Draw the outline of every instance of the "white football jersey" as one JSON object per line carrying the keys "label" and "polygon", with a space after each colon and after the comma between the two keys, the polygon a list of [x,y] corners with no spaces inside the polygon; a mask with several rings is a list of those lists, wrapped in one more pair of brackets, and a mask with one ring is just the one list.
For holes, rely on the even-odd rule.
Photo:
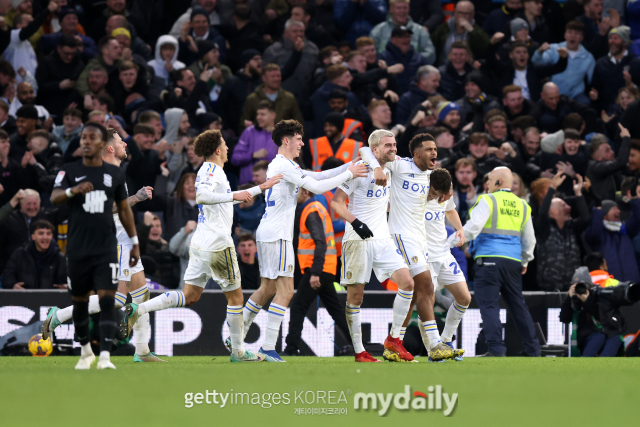
{"label": "white football jersey", "polygon": [[427,204],[427,199],[429,191],[431,170],[422,171],[414,163],[413,159],[397,157],[395,161],[387,163],[386,167],[391,173],[391,190],[390,198],[391,202],[389,216],[389,229],[392,234],[409,235],[421,241],[426,239],[423,223]]}
{"label": "white football jersey", "polygon": [[[198,205],[199,214],[197,227],[191,241],[190,247],[198,250],[215,252],[224,250],[225,248],[235,246],[231,234],[231,230],[233,219],[233,204],[231,195],[229,202],[206,205]],[[230,194],[231,190],[226,175],[221,167],[211,162],[205,162],[198,171],[196,179],[196,196],[203,193]]]}
{"label": "white football jersey", "polygon": [[256,233],[256,240],[263,242],[273,242],[281,239],[289,241],[293,241],[293,232],[298,191],[307,176],[297,163],[288,159],[279,153],[267,168],[267,180],[275,175],[282,174],[284,179],[265,192],[266,208]]}
{"label": "white football jersey", "polygon": [[455,210],[456,206],[452,197],[444,203],[438,203],[437,199],[432,200],[427,203],[426,213],[424,216],[424,223],[428,248],[428,258],[429,262],[441,260],[450,254],[450,250],[447,233],[445,226],[445,212]]}
{"label": "white football jersey", "polygon": [[[387,210],[389,199],[390,189],[389,180],[386,187],[379,186],[375,184],[374,173],[370,166],[368,176],[348,180],[339,186],[349,197],[348,209],[353,215],[363,223],[366,224],[373,234],[372,239],[385,239],[390,238],[389,229],[387,222]],[[342,241],[357,240],[362,240],[358,234],[354,231],[352,225],[346,221],[345,234]],[[383,170],[389,179],[389,171],[385,168]],[[365,163],[361,161],[358,163]]]}
{"label": "white football jersey", "polygon": [[[113,215],[116,228],[116,233],[117,241],[118,245],[133,247],[132,246],[130,239],[124,227],[119,218],[118,212]],[[127,197],[129,197],[127,184],[125,182],[125,190],[127,193]]]}

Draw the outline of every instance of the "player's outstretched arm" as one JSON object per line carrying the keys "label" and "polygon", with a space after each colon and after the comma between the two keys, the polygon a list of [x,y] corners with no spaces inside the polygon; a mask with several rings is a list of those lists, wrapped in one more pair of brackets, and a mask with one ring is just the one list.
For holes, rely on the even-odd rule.
{"label": "player's outstretched arm", "polygon": [[119,218],[129,237],[133,246],[130,252],[130,258],[129,263],[130,267],[134,267],[137,263],[140,257],[140,251],[137,233],[136,231],[134,219],[132,211],[127,199],[124,199],[116,202]]}
{"label": "player's outstretched arm", "polygon": [[359,152],[365,162],[369,164],[374,171],[375,184],[383,187],[387,185],[387,179],[386,175],[374,155],[370,147],[361,147]]}
{"label": "player's outstretched arm", "polygon": [[347,170],[332,178],[326,179],[321,181],[317,181],[307,174],[307,171],[304,171],[305,175],[298,185],[315,194],[321,194],[335,188],[339,185],[352,178],[364,177],[368,175],[368,167],[363,164],[351,164],[347,169]]}
{"label": "player's outstretched arm", "polygon": [[[140,202],[148,199],[152,199],[153,195],[153,188],[149,186],[142,188],[135,194],[127,198],[127,201],[130,207],[131,207]],[[112,213],[117,213],[117,207],[114,202]]]}
{"label": "player's outstretched arm", "polygon": [[352,164],[356,163],[362,159],[358,157],[353,160],[338,167],[322,171],[314,172],[316,171],[305,171],[305,174],[309,176],[318,181],[327,179],[332,178],[346,171]]}
{"label": "player's outstretched arm", "polygon": [[346,205],[346,200],[348,196],[341,188],[338,188],[334,194],[331,204],[331,209],[346,221],[348,221],[352,226],[354,230],[363,240],[373,236],[373,234],[366,224],[363,223],[354,216],[348,209]]}
{"label": "player's outstretched arm", "polygon": [[93,190],[93,186],[91,182],[83,182],[71,188],[63,189],[54,189],[50,198],[50,200],[53,205],[57,205],[65,203],[71,198],[77,195],[83,195]]}
{"label": "player's outstretched arm", "polygon": [[465,242],[464,230],[458,213],[454,208],[450,210],[445,212],[446,217],[456,231],[453,235],[454,236],[454,240],[458,239],[458,243],[454,246],[458,247],[462,246]]}

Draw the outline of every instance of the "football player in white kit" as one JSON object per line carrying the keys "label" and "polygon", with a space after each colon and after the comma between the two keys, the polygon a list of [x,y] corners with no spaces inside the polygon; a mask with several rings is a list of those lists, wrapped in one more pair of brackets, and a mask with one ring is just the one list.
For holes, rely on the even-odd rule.
{"label": "football player in white kit", "polygon": [[[456,332],[459,324],[471,301],[470,293],[463,273],[451,252],[450,247],[459,247],[465,243],[464,231],[453,198],[449,197],[449,199],[441,203],[437,200],[430,200],[427,204],[427,211],[424,218],[428,249],[429,270],[437,292],[446,287],[454,297],[454,301],[448,310],[445,324],[441,338],[444,343],[452,348],[452,337]],[[448,239],[445,223],[445,217],[454,228],[463,232],[452,234]],[[462,361],[462,354],[456,353],[454,360]],[[427,338],[422,327],[423,341]],[[449,196],[453,195],[453,187],[451,187]]]}
{"label": "football player in white kit", "polygon": [[[385,176],[383,187],[375,183],[373,166],[367,165],[368,173],[366,177],[349,180],[338,187],[331,202],[331,208],[347,222],[343,241],[342,256],[341,285],[347,286],[346,316],[352,339],[356,362],[380,362],[366,351],[362,342],[360,307],[363,300],[365,285],[370,281],[372,269],[380,282],[390,278],[397,283],[399,289],[393,305],[393,320],[391,330],[384,344],[386,349],[392,352],[400,360],[413,361],[413,357],[403,346],[399,337],[403,322],[410,308],[413,295],[414,282],[400,251],[396,249],[390,234],[387,219],[387,211],[390,187],[384,182],[389,175],[389,170],[385,167],[395,160],[397,151],[395,138],[391,132],[384,130],[376,130],[369,136],[368,143],[375,162]],[[349,200],[348,208],[345,203],[348,196]]]}
{"label": "football player in white kit", "polygon": [[212,277],[220,286],[228,300],[226,321],[229,325],[231,340],[234,344],[230,360],[234,362],[255,362],[264,360],[264,356],[243,350],[243,336],[242,305],[244,301],[241,286],[241,280],[231,230],[233,218],[233,204],[247,201],[280,181],[281,175],[272,176],[264,183],[244,191],[231,192],[227,178],[223,170],[224,163],[228,160],[228,148],[219,130],[207,130],[195,139],[194,148],[196,155],[205,159],[197,174],[196,183],[196,199],[199,209],[198,224],[190,245],[189,263],[184,275],[185,286],[183,291],[166,292],[155,298],[140,304],[133,303],[125,305],[125,318],[121,325],[123,331],[130,331],[140,317],[149,312],[175,307],[191,306],[198,301],[208,280]]}
{"label": "football player in white kit", "polygon": [[280,173],[283,177],[281,182],[270,189],[266,196],[266,209],[256,233],[260,268],[261,286],[249,299],[244,308],[244,335],[246,335],[255,317],[261,308],[271,297],[275,295],[269,306],[266,336],[259,353],[265,356],[267,362],[284,362],[276,351],[275,347],[283,317],[294,293],[293,279],[295,262],[295,252],[292,244],[297,196],[300,187],[316,194],[321,194],[332,189],[349,179],[367,175],[367,166],[348,163],[340,167],[321,172],[304,171],[293,159],[299,156],[303,144],[303,126],[295,120],[283,120],[276,124],[272,132],[272,139],[279,148],[277,157],[270,163],[267,172],[267,178]]}
{"label": "football player in white kit", "polygon": [[[413,155],[412,159],[395,157],[385,165],[390,172],[390,196],[389,229],[397,249],[401,254],[415,283],[415,291],[414,300],[421,318],[424,322],[423,329],[431,340],[425,342],[425,346],[430,345],[432,360],[441,360],[455,357],[453,350],[441,342],[436,323],[433,309],[434,301],[434,289],[429,270],[427,241],[424,229],[423,220],[428,200],[442,200],[448,194],[452,179],[446,170],[433,171],[437,154],[437,148],[433,137],[429,134],[418,134],[411,140],[409,148]],[[370,162],[376,180],[384,180],[383,170],[378,165],[377,156],[372,156],[372,148],[362,147],[361,152],[364,160]],[[393,351],[385,345],[384,358],[391,361],[401,361]],[[395,141],[393,134],[384,134],[383,143]],[[403,340],[404,324],[400,332]]]}
{"label": "football player in white kit", "polygon": [[[127,292],[131,294],[133,301],[139,303],[149,299],[149,292],[146,282],[143,265],[139,259],[133,268],[129,267],[130,252],[133,246],[118,216],[115,205],[113,207],[118,246],[118,290],[115,297],[115,308],[119,309],[125,305]],[[140,319],[135,328],[135,347],[134,362],[166,362],[159,358],[149,349],[148,344],[150,333],[148,314]],[[119,166],[127,157],[126,149],[127,145],[113,128],[109,128],[107,142],[103,151],[102,158],[104,162]],[[47,318],[43,323],[43,337],[47,338],[58,326],[72,318],[73,305],[62,309],[53,306],[47,314]],[[152,198],[153,187],[143,187],[134,195],[127,198],[128,202],[131,207],[139,202]],[[89,301],[89,313],[93,314],[101,311],[97,295],[91,295]]]}

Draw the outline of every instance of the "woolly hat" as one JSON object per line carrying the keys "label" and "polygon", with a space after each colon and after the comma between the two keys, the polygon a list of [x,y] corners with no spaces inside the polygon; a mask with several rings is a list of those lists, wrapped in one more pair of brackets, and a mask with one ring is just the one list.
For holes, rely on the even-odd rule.
{"label": "woolly hat", "polygon": [[195,7],[194,9],[193,7],[190,17],[190,21],[192,21],[196,15],[204,15],[206,18],[208,22],[210,22],[209,15],[203,8],[199,7]]}
{"label": "woolly hat", "polygon": [[516,18],[512,20],[510,24],[511,34],[515,36],[516,33],[521,30],[524,29],[530,30],[529,25],[524,19],[520,18]]}
{"label": "woolly hat", "polygon": [[115,37],[119,35],[123,35],[127,36],[131,41],[131,34],[129,30],[123,27],[121,27],[113,30],[111,34],[112,37]]}
{"label": "woolly hat", "polygon": [[459,111],[459,106],[456,104],[452,102],[441,102],[437,105],[438,119],[442,122],[449,113],[450,112],[455,110]]}
{"label": "woolly hat", "polygon": [[484,77],[480,71],[479,70],[475,70],[473,71],[467,75],[466,82],[472,82],[476,84],[480,89],[483,93],[485,91],[485,87],[486,83]]}
{"label": "woolly hat", "polygon": [[200,59],[204,57],[207,53],[214,49],[218,49],[218,45],[215,43],[209,40],[205,40],[201,39],[196,41],[196,45],[198,50],[198,59]]}
{"label": "woolly hat", "polygon": [[601,208],[604,216],[608,215],[607,214],[612,208],[617,206],[617,204],[615,201],[609,200],[603,200],[601,204]]}
{"label": "woolly hat", "polygon": [[59,21],[61,22],[67,15],[72,14],[77,16],[77,11],[73,8],[67,7],[63,7],[59,13],[58,16]]}
{"label": "woolly hat", "polygon": [[593,282],[591,276],[587,267],[583,266],[576,269],[572,278],[571,283],[574,284],[580,282],[582,282],[593,285]]}
{"label": "woolly hat", "polygon": [[341,113],[337,112],[332,112],[330,113],[329,113],[325,116],[324,123],[329,123],[333,125],[337,128],[339,132],[342,132],[344,125],[344,117]]}
{"label": "woolly hat", "polygon": [[615,34],[619,36],[625,43],[628,47],[629,46],[631,45],[630,37],[630,33],[631,31],[630,27],[626,26],[622,25],[624,26],[619,26],[610,30],[609,35]]}
{"label": "woolly hat", "polygon": [[242,52],[240,64],[242,64],[243,67],[256,56],[261,56],[260,52],[258,50],[254,49],[247,49]]}

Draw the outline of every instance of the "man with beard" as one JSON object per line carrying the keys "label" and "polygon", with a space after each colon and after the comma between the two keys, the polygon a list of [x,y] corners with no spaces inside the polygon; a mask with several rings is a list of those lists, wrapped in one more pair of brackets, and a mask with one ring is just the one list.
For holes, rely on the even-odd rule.
{"label": "man with beard", "polygon": [[503,96],[502,104],[503,102],[503,110],[505,113],[508,120],[512,121],[517,118],[523,116],[530,115],[534,105],[529,100],[524,98],[521,87],[514,84],[506,85],[502,90]]}
{"label": "man with beard", "polygon": [[38,114],[38,119],[43,123],[49,119],[50,115],[46,108],[41,105],[35,105],[35,92],[31,83],[25,81],[17,85],[16,97],[10,105],[9,114],[15,118],[18,110],[24,105],[34,105]]}

